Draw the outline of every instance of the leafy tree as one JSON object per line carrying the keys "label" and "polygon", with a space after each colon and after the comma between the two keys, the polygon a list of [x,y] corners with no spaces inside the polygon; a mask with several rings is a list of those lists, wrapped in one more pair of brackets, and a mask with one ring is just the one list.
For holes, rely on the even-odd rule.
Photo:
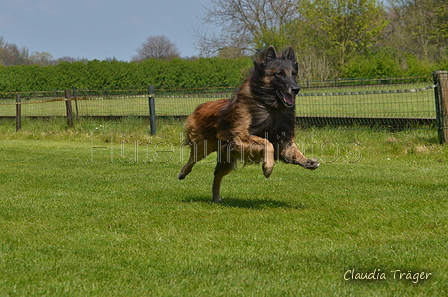
{"label": "leafy tree", "polygon": [[341,67],[356,54],[367,51],[372,47],[387,23],[384,17],[384,10],[381,4],[376,0],[299,0],[298,3],[300,13],[308,30],[307,31],[314,43],[315,48],[323,48],[326,54],[331,57],[334,62],[336,67]]}
{"label": "leafy tree", "polygon": [[388,0],[390,6],[389,13],[390,25],[388,26],[387,35],[385,39],[385,44],[398,48],[404,53],[415,55],[420,59],[437,61],[442,59],[448,43],[448,2],[445,0]]}
{"label": "leafy tree", "polygon": [[402,65],[400,63],[400,56],[397,49],[391,47],[382,47],[380,48],[362,55],[358,55],[353,59],[344,65],[343,72],[343,76],[349,78],[360,78],[358,77],[369,78],[398,76],[402,76],[404,73]]}
{"label": "leafy tree", "polygon": [[421,58],[427,59],[430,49],[430,36],[434,23],[434,12],[431,5],[434,0],[387,0],[391,6],[390,11],[391,26],[389,34],[391,42],[395,43],[395,46],[399,46],[403,52],[408,52]]}
{"label": "leafy tree", "polygon": [[[437,53],[440,58],[445,50],[447,50],[448,42],[448,2],[444,1],[438,0],[435,7],[435,22],[434,29],[431,31],[433,43],[437,46]],[[448,52],[445,53],[448,55]]]}

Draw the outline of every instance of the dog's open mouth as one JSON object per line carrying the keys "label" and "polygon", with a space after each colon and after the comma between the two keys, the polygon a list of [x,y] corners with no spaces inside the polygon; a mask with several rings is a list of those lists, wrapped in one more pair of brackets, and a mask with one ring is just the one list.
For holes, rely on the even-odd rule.
{"label": "dog's open mouth", "polygon": [[281,90],[277,90],[277,95],[282,102],[286,107],[293,107],[295,103],[295,95],[292,94],[288,92],[285,92]]}

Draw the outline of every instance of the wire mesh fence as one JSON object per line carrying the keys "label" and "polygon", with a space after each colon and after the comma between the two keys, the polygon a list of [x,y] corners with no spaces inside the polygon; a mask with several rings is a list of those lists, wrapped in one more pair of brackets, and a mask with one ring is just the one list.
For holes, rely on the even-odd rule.
{"label": "wire mesh fence", "polygon": [[[299,82],[302,88],[296,100],[296,114],[298,118],[298,122],[304,125],[342,125],[361,124],[383,126],[400,125],[404,127],[415,126],[429,126],[435,124],[436,114],[434,95],[435,85],[431,76],[427,77],[405,78],[363,79],[318,81],[305,81]],[[147,86],[138,86],[117,90],[93,90],[72,88],[68,97],[65,91],[38,92],[20,92],[22,117],[40,117],[65,116],[67,111],[65,101],[72,100],[72,111],[75,117],[113,117],[150,116],[149,97],[154,95],[156,117],[187,117],[199,104],[209,101],[224,98],[229,98],[235,94],[237,87],[171,87],[155,86],[153,95]],[[16,113],[16,94],[10,93],[0,93],[0,117],[14,117]]]}
{"label": "wire mesh fence", "polygon": [[421,83],[407,87],[402,85],[398,86],[394,85],[382,86],[366,87],[330,89],[319,92],[312,89],[306,89],[298,96],[297,115],[311,116],[368,117],[435,117],[434,98],[434,85]]}
{"label": "wire mesh fence", "polygon": [[374,80],[370,83],[355,81],[349,81],[349,85],[338,82],[331,83],[340,85],[335,87],[325,87],[304,88],[298,98],[297,115],[301,124],[306,125],[320,126],[331,125],[342,125],[383,126],[392,128],[429,127],[435,124],[436,114],[434,100],[434,90],[435,86],[430,79],[414,78],[416,79],[396,80],[389,79],[386,81]]}
{"label": "wire mesh fence", "polygon": [[[141,116],[148,115],[148,91],[146,86],[146,90],[142,88],[122,90],[79,90],[75,89],[71,90],[69,98],[68,99],[65,91],[37,92],[20,92],[21,97],[22,116],[38,117],[65,116],[66,112],[65,101],[69,99],[73,102],[73,111],[76,116]],[[0,116],[15,116],[15,112],[16,98],[9,98],[0,99]]]}

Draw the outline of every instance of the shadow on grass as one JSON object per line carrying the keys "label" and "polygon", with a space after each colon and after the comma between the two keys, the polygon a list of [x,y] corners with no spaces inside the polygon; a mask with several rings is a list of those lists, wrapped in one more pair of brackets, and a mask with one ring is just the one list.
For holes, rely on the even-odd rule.
{"label": "shadow on grass", "polygon": [[[252,199],[248,200],[228,197],[224,197],[222,202],[215,204],[227,207],[239,208],[254,209],[260,209],[279,208],[302,209],[308,208],[304,204],[297,202],[296,204],[292,204],[282,201],[275,200],[271,199]],[[204,196],[200,197],[191,197],[183,199],[182,202],[187,203],[197,203],[197,202],[210,204],[214,204],[209,196]]]}

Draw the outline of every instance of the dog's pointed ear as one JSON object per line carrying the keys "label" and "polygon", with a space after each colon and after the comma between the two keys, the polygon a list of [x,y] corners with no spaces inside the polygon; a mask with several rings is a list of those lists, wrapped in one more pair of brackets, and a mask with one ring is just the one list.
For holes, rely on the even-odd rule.
{"label": "dog's pointed ear", "polygon": [[289,46],[287,50],[285,51],[284,56],[287,59],[295,63],[296,61],[295,53],[292,46]]}
{"label": "dog's pointed ear", "polygon": [[271,45],[267,50],[264,57],[264,62],[266,66],[269,62],[270,62],[277,59],[277,55],[274,46]]}

